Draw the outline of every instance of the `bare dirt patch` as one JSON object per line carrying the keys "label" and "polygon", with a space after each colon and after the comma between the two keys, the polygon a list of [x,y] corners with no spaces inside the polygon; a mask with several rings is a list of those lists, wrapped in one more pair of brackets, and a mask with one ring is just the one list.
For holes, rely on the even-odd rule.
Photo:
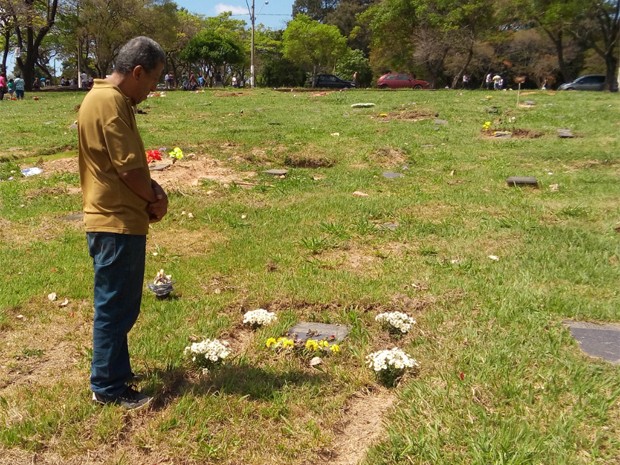
{"label": "bare dirt patch", "polygon": [[387,121],[398,120],[403,121],[416,122],[431,119],[435,117],[435,113],[427,110],[414,110],[408,109],[389,113],[383,113],[377,116],[372,116],[379,121]]}
{"label": "bare dirt patch", "polygon": [[199,186],[205,180],[212,181],[226,186],[238,183],[242,183],[254,177],[257,174],[253,172],[238,172],[227,166],[221,161],[205,156],[194,156],[196,157],[172,164],[160,171],[151,171],[151,177],[166,189],[181,189],[188,186],[193,187]]}
{"label": "bare dirt patch", "polygon": [[[78,365],[83,357],[79,348],[90,345],[90,325],[85,316],[90,310],[90,303],[86,301],[69,302],[67,306],[60,307],[59,300],[54,302],[41,298],[13,312],[16,321],[10,331],[0,331],[1,348],[0,353],[0,394],[5,395],[10,391],[23,385],[31,385],[42,386],[55,384],[59,373],[68,376],[72,374],[76,379],[83,376]],[[42,312],[46,313],[44,318],[37,315]]]}
{"label": "bare dirt patch", "polygon": [[172,227],[167,227],[163,229],[152,228],[149,235],[149,240],[147,244],[147,253],[158,253],[163,250],[171,254],[187,257],[202,255],[208,252],[214,247],[221,244],[225,241],[225,237],[218,233],[209,230],[207,227],[201,226],[201,228],[196,230],[190,230]]}
{"label": "bare dirt patch", "polygon": [[[184,159],[174,164],[169,164],[160,170],[151,170],[151,177],[166,189],[176,189],[199,186],[203,180],[209,180],[225,185],[230,185],[237,182],[241,183],[257,175],[253,172],[239,172],[229,167],[222,161],[203,155],[190,154]],[[65,172],[78,173],[78,157],[73,157],[41,162],[40,165],[46,175]],[[68,187],[63,192],[70,193],[76,193]]]}
{"label": "bare dirt patch", "polygon": [[367,449],[381,437],[384,428],[383,423],[384,416],[394,403],[395,398],[394,394],[386,390],[378,390],[373,393],[367,393],[359,394],[349,400],[343,411],[343,419],[335,429],[336,440],[330,450],[324,451],[322,455],[327,457],[331,465],[356,465],[365,457]]}
{"label": "bare dirt patch", "polygon": [[391,147],[385,147],[377,150],[369,155],[369,160],[378,164],[383,167],[389,167],[401,165],[405,164],[407,162],[408,156],[403,150]]}
{"label": "bare dirt patch", "polygon": [[533,139],[543,137],[544,133],[540,131],[518,128],[508,129],[510,130],[495,129],[491,129],[487,131],[482,131],[482,137],[488,139],[516,138],[523,139]]}

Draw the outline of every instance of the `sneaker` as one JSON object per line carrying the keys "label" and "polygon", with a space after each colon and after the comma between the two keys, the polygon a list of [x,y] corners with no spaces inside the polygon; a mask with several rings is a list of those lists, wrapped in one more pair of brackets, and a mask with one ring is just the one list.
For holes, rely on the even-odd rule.
{"label": "sneaker", "polygon": [[107,404],[118,405],[127,410],[135,410],[147,406],[152,401],[153,397],[148,396],[134,389],[130,386],[127,386],[123,392],[119,395],[114,397],[109,397],[93,392],[92,396],[92,400],[100,404]]}

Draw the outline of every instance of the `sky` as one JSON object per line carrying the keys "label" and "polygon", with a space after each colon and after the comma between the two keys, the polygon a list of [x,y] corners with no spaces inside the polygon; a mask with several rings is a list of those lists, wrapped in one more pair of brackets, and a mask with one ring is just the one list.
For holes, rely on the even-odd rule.
{"label": "sky", "polygon": [[[178,6],[186,9],[190,12],[207,16],[216,16],[223,12],[228,11],[232,12],[234,18],[245,20],[250,25],[250,18],[248,4],[251,8],[251,0],[230,0],[174,0]],[[293,0],[255,0],[255,25],[262,24],[267,27],[273,29],[285,29],[287,22],[291,20],[291,16]]]}
{"label": "sky", "polygon": [[[248,4],[251,8],[251,0],[246,4],[245,0],[226,0],[219,2],[216,0],[174,0],[179,7],[187,9],[189,12],[206,16],[216,16],[223,12],[228,11],[232,12],[234,18],[244,20],[250,25],[250,18]],[[257,27],[260,24],[272,29],[285,29],[287,22],[291,20],[292,5],[294,0],[255,0],[255,23]],[[14,56],[10,52],[7,64],[7,70],[9,75],[11,75],[15,65]]]}

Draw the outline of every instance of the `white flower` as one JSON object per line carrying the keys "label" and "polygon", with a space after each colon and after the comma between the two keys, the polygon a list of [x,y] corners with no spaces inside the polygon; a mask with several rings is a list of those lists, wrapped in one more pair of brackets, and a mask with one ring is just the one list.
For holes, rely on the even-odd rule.
{"label": "white flower", "polygon": [[243,324],[246,324],[258,326],[261,326],[270,324],[277,320],[276,314],[268,311],[264,309],[256,309],[258,310],[249,311],[244,314]]}
{"label": "white flower", "polygon": [[386,312],[384,313],[378,314],[375,318],[376,321],[380,322],[385,325],[390,329],[392,328],[397,330],[403,333],[407,333],[416,322],[415,320],[406,314],[401,312]]}
{"label": "white flower", "polygon": [[191,357],[191,360],[204,368],[208,368],[222,362],[230,354],[230,350],[226,341],[220,341],[216,339],[206,339],[202,341],[194,343],[184,349],[184,354]]}
{"label": "white flower", "polygon": [[166,284],[171,282],[172,280],[172,276],[170,275],[166,275],[163,269],[159,269],[161,270],[157,273],[153,283],[157,285],[160,284]]}
{"label": "white flower", "polygon": [[396,371],[401,371],[410,368],[415,368],[419,367],[419,363],[399,348],[393,348],[370,353],[366,358],[367,365],[376,372],[395,370]]}

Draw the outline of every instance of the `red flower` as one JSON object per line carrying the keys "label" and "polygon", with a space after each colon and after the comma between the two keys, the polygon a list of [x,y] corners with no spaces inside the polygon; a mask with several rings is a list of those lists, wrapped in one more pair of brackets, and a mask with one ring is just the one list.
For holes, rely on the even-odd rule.
{"label": "red flower", "polygon": [[153,149],[155,150],[147,150],[146,153],[147,163],[151,163],[155,161],[161,161],[162,159],[161,153],[159,150]]}

